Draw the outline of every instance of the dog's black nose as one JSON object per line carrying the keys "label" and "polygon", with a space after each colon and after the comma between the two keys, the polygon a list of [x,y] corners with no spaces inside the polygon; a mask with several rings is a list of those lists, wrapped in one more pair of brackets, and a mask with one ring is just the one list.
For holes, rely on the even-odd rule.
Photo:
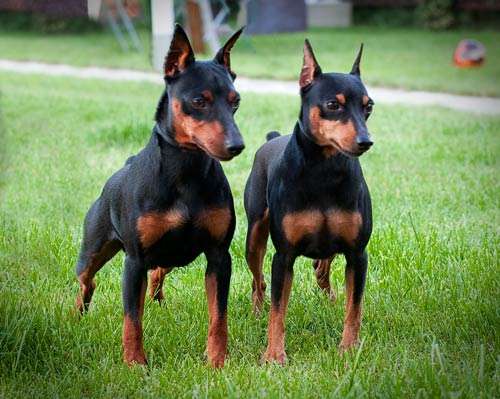
{"label": "dog's black nose", "polygon": [[360,149],[364,150],[368,150],[373,144],[373,142],[367,138],[363,138],[359,139],[358,137],[357,142],[357,143]]}
{"label": "dog's black nose", "polygon": [[227,151],[232,155],[235,156],[241,153],[245,147],[245,145],[243,144],[235,144],[227,147]]}

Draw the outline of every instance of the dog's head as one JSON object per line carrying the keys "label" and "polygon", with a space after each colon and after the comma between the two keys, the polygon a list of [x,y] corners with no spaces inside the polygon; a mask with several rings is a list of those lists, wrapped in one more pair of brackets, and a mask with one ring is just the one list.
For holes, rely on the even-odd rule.
{"label": "dog's head", "polygon": [[370,115],[374,104],[360,78],[360,62],[363,46],[361,46],[350,73],[323,73],[315,57],[310,42],[306,39],[304,46],[304,59],[299,81],[301,90],[302,104],[300,117],[306,134],[319,145],[327,149],[326,153],[334,153],[339,151],[350,156],[359,156],[369,149],[373,144],[365,122]]}
{"label": "dog's head", "polygon": [[207,61],[196,61],[188,37],[180,25],[176,25],[170,48],[164,63],[164,76],[167,86],[164,101],[160,101],[157,112],[157,121],[162,118],[168,132],[180,147],[204,151],[209,155],[220,160],[228,160],[239,154],[244,148],[243,139],[234,120],[234,114],[239,107],[240,97],[234,87],[233,82],[236,76],[230,66],[230,51],[243,29],[236,32],[217,53],[213,60]]}

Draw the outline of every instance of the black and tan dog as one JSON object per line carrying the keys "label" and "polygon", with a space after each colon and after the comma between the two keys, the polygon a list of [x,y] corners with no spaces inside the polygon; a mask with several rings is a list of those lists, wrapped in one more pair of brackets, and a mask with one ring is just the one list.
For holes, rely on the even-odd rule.
{"label": "black and tan dog", "polygon": [[95,288],[94,274],[121,249],[126,253],[123,283],[124,319],[123,332],[124,359],[126,363],[146,364],[146,358],[143,347],[142,322],[148,270],[154,269],[151,278],[151,296],[157,299],[162,299],[161,287],[164,276],[174,267],[187,265],[202,253],[206,254],[207,264],[205,281],[209,313],[207,352],[209,363],[215,367],[223,367],[227,345],[227,328],[226,311],[231,272],[231,261],[229,250],[235,227],[235,215],[231,190],[218,160],[228,160],[239,154],[244,148],[242,137],[232,117],[239,105],[239,95],[232,86],[235,76],[230,67],[230,51],[242,30],[232,36],[212,61],[197,62],[185,32],[177,25],[164,66],[166,88],[157,107],[156,124],[149,142],[143,150],[128,160],[125,165],[108,180],[100,196],[90,209],[85,220],[83,242],[76,269],[80,287],[76,307],[82,312],[88,308]]}
{"label": "black and tan dog", "polygon": [[263,359],[283,364],[286,359],[284,344],[284,322],[292,283],[293,267],[296,258],[301,255],[315,259],[314,266],[318,283],[329,295],[334,296],[329,280],[330,264],[335,254],[342,253],[346,258],[346,315],[340,348],[346,350],[357,343],[361,320],[361,304],[367,267],[366,247],[372,230],[371,199],[357,158],[372,146],[365,122],[371,113],[373,104],[360,78],[359,64],[362,51],[362,46],[350,74],[322,73],[307,39],[304,48],[304,58],[300,81],[302,103],[299,118],[292,135],[282,136],[275,132],[268,134],[268,141],[257,151],[252,170],[245,189],[245,208],[248,220],[246,255],[253,277],[253,309],[259,311],[262,305],[265,289],[262,268],[269,231],[276,250],[272,264],[271,308],[268,332],[268,345]]}

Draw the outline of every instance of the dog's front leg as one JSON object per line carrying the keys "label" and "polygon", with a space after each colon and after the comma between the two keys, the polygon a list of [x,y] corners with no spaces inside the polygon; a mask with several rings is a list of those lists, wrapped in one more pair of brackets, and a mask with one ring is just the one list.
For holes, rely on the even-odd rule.
{"label": "dog's front leg", "polygon": [[264,355],[264,361],[269,362],[276,362],[282,365],[286,363],[285,342],[285,320],[290,292],[291,290],[293,275],[293,266],[295,258],[287,254],[278,252],[273,256],[272,269],[271,300],[271,307],[268,330],[268,343],[266,351]]}
{"label": "dog's front leg", "polygon": [[207,263],[207,268],[205,278],[205,282],[209,316],[209,320],[207,346],[207,353],[209,364],[213,367],[223,367],[226,355],[228,334],[227,331],[227,306],[229,289],[231,274],[231,258],[227,248],[217,248],[206,251]]}
{"label": "dog's front leg", "polygon": [[125,265],[123,279],[123,293],[124,313],[123,336],[123,341],[124,361],[129,365],[136,364],[147,364],[147,361],[143,346],[142,318],[144,309],[144,302],[147,285],[147,272],[140,260],[127,256],[125,260]]}
{"label": "dog's front leg", "polygon": [[365,284],[368,260],[368,256],[366,251],[358,253],[352,253],[346,254],[346,261],[347,261],[345,273],[346,295],[346,311],[342,339],[340,345],[340,350],[345,351],[357,345],[359,341],[359,332],[361,324],[362,304],[362,298]]}

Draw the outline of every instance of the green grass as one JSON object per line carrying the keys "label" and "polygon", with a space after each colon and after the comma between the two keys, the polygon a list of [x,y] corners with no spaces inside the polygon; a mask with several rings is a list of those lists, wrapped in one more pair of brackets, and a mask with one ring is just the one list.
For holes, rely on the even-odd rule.
{"label": "green grass", "polygon": [[[373,85],[480,95],[500,96],[500,31],[474,31],[470,30],[435,32],[413,29],[370,27],[355,27],[346,29],[313,29],[308,32],[290,34],[244,37],[233,50],[233,69],[242,76],[296,80],[300,70],[304,37],[309,37],[324,71],[349,71],[360,43],[365,42],[365,54],[362,64],[362,72],[366,82]],[[22,60],[36,60],[54,63],[66,63],[84,66],[92,65],[139,69],[150,69],[149,55],[150,41],[148,32],[140,31],[146,50],[143,54],[122,52],[115,39],[107,32],[73,35],[41,35],[33,33],[14,33],[0,32],[0,58]],[[487,61],[483,67],[476,69],[457,69],[452,64],[452,54],[458,42],[464,38],[474,38],[484,43],[487,49]]]}
{"label": "green grass", "polygon": [[[172,272],[165,281],[165,307],[146,300],[145,319],[145,345],[151,367],[127,369],[121,362],[121,330],[122,314],[120,284],[123,256],[118,256],[97,275],[97,289],[90,312],[80,321],[72,310],[77,289],[74,270],[84,214],[109,175],[147,141],[160,87],[142,83],[114,83],[0,73],[2,114],[4,129],[0,216],[0,397],[319,397],[365,397],[474,398],[499,396],[499,241],[499,187],[498,183],[500,118],[474,117],[441,109],[377,106],[369,123],[376,145],[361,159],[373,197],[375,230],[369,248],[371,256],[365,300],[362,348],[343,358],[337,352],[343,320],[343,259],[336,260],[331,278],[340,295],[337,303],[332,305],[316,288],[310,260],[298,260],[287,323],[288,367],[258,365],[266,340],[266,316],[256,319],[251,312],[251,277],[244,260],[245,219],[242,204],[242,190],[255,152],[269,129],[290,130],[298,112],[298,97],[245,95],[237,119],[248,145],[242,156],[224,165],[234,192],[238,222],[232,250],[234,268],[229,307],[230,357],[223,371],[210,370],[203,360],[208,319],[203,285],[204,261],[203,255],[189,267]],[[272,251],[270,246],[265,268],[268,283]]]}

